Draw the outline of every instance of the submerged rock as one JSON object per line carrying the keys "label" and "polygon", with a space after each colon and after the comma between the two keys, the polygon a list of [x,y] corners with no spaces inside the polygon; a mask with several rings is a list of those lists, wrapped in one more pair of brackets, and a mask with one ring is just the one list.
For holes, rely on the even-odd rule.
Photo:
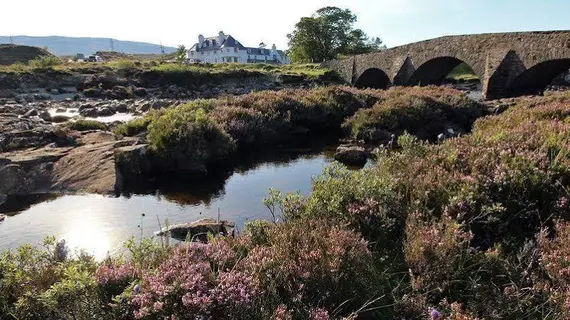
{"label": "submerged rock", "polygon": [[184,240],[189,239],[192,241],[207,241],[207,235],[210,234],[216,235],[221,234],[225,236],[234,236],[234,232],[235,224],[232,222],[223,220],[219,221],[212,219],[202,219],[190,223],[180,224],[169,226],[162,229],[162,230],[155,233],[158,236],[169,236],[178,240]]}

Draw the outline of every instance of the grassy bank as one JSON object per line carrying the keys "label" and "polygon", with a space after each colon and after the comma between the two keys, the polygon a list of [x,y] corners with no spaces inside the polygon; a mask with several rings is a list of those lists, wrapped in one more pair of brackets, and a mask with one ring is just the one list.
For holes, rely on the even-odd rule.
{"label": "grassy bank", "polygon": [[[208,244],[157,245],[147,241],[128,244],[131,256],[95,262],[87,256],[71,257],[62,245],[49,240],[46,249],[25,247],[0,257],[0,318],[155,319],[169,318],[266,319],[361,319],[567,319],[570,315],[569,239],[570,183],[570,94],[555,95],[519,100],[502,114],[484,117],[475,122],[472,133],[437,144],[428,144],[407,133],[398,137],[399,151],[380,151],[376,166],[355,172],[333,165],[314,180],[311,194],[307,197],[271,190],[264,204],[284,221],[278,224],[256,221],[249,223],[241,236],[234,238],[217,237]],[[191,132],[193,137],[216,137],[217,141],[241,141],[223,127],[231,123],[220,120],[229,110],[254,111],[257,117],[227,116],[231,120],[258,119],[257,126],[269,130],[265,123],[302,123],[314,115],[321,120],[323,109],[340,116],[355,101],[370,111],[392,99],[400,104],[402,92],[359,90],[344,88],[328,88],[322,90],[271,97],[252,95],[220,102],[203,101],[198,105],[181,107],[150,121],[149,132],[157,122],[165,135],[173,133],[163,126],[183,120],[192,124],[179,132]],[[447,89],[425,88],[407,94],[418,97],[410,101],[422,101],[426,95],[440,103],[458,95]],[[269,122],[261,115],[278,113],[280,109],[287,117]],[[370,116],[380,124],[389,123],[376,112]],[[333,117],[338,125],[357,116]]]}
{"label": "grassy bank", "polygon": [[421,138],[433,140],[448,127],[453,128],[458,132],[467,132],[476,118],[482,115],[482,107],[455,90],[435,87],[406,89],[400,88],[386,91],[362,90],[346,87],[324,87],[310,90],[288,90],[261,92],[240,96],[230,96],[218,99],[192,101],[188,104],[149,114],[143,118],[117,127],[115,133],[125,135],[134,135],[147,131],[151,150],[157,157],[164,170],[177,171],[192,168],[201,168],[227,160],[236,152],[304,140],[308,137],[322,135],[340,135],[344,123],[345,131],[351,129],[355,138],[387,142],[392,134],[400,135],[406,131],[418,134]]}
{"label": "grassy bank", "polygon": [[316,78],[324,76],[331,71],[316,64],[303,64],[281,65],[265,64],[261,63],[253,64],[224,63],[218,64],[186,64],[174,63],[162,60],[132,59],[120,59],[99,63],[65,62],[54,56],[49,56],[32,60],[27,63],[20,63],[4,66],[0,65],[0,72],[28,73],[41,72],[48,70],[55,70],[64,72],[92,74],[106,72],[133,73],[149,71],[153,71],[169,73],[181,73],[210,74],[214,75],[231,73],[236,71],[265,74],[283,74],[304,76],[310,78]]}

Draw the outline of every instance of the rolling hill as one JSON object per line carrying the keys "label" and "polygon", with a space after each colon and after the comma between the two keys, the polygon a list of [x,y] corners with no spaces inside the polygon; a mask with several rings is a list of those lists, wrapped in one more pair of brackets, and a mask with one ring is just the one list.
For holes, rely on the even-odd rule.
{"label": "rolling hill", "polygon": [[[100,51],[111,51],[111,38],[80,38],[56,36],[35,37],[27,36],[12,36],[13,43],[19,45],[33,46],[43,48],[47,48],[50,53],[60,56],[73,55],[78,53],[91,54]],[[112,39],[114,51],[132,54],[156,54],[161,53],[160,45],[142,42],[126,41]],[[10,44],[11,41],[9,36],[0,36],[0,44]],[[172,47],[164,47],[166,53],[170,53],[177,49]]]}

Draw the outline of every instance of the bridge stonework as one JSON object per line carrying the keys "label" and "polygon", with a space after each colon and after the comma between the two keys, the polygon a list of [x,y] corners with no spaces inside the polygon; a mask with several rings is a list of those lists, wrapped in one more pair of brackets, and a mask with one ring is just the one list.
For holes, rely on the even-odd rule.
{"label": "bridge stonework", "polygon": [[346,59],[330,61],[324,64],[337,71],[346,82],[361,87],[386,88],[393,85],[403,86],[440,84],[455,67],[464,62],[470,66],[481,81],[484,98],[492,99],[527,94],[535,94],[541,91],[558,75],[570,69],[570,31],[544,31],[540,32],[527,32],[448,36],[410,44],[374,53],[354,56]]}

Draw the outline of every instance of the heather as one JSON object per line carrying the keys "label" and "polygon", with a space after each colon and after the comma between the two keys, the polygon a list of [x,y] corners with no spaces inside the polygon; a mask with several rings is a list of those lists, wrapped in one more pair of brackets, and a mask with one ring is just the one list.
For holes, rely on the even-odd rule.
{"label": "heather", "polygon": [[[458,90],[431,87],[407,90],[395,89],[386,91],[368,90],[332,86],[306,89],[257,92],[241,96],[230,96],[206,100],[195,100],[183,105],[171,108],[161,114],[156,114],[119,126],[114,132],[126,135],[132,135],[147,130],[149,143],[163,166],[175,170],[185,170],[198,167],[203,168],[228,161],[242,150],[263,149],[276,144],[297,144],[312,137],[327,136],[342,137],[344,122],[353,125],[353,132],[364,126],[355,123],[365,121],[389,139],[390,134],[400,134],[407,130],[432,139],[449,127],[455,128],[457,132],[467,132],[476,118],[482,115],[482,106],[464,97]],[[414,101],[422,101],[421,112],[417,111]],[[445,106],[445,112],[438,112],[435,106]],[[433,113],[427,121],[423,121],[431,109]]]}
{"label": "heather", "polygon": [[[473,132],[433,143],[419,138],[412,129],[399,133],[393,149],[377,149],[375,165],[355,172],[334,164],[314,179],[310,196],[270,190],[264,202],[273,220],[248,222],[240,235],[233,238],[210,235],[208,243],[181,243],[173,246],[148,239],[128,243],[128,254],[96,262],[84,255],[67,252],[63,244],[50,240],[44,250],[28,246],[0,257],[0,319],[26,318],[195,319],[497,319],[568,319],[570,296],[570,224],[567,217],[570,210],[570,94],[556,94],[543,97],[519,98],[503,113],[479,118],[472,126]],[[196,161],[222,158],[238,149],[279,138],[265,132],[294,132],[311,122],[326,131],[331,123],[339,127],[360,113],[391,101],[423,101],[434,100],[438,104],[462,105],[462,98],[443,88],[415,88],[406,93],[414,98],[401,97],[398,90],[379,91],[344,88],[325,88],[317,90],[295,91],[296,95],[260,94],[201,101],[168,110],[148,122],[148,139],[166,154]],[[386,115],[368,122],[388,130]],[[188,154],[186,149],[202,146],[204,151]],[[406,103],[400,107],[415,109]]]}
{"label": "heather", "polygon": [[131,241],[127,244],[130,254],[128,260],[116,256],[97,263],[85,255],[74,256],[66,250],[65,243],[48,240],[44,249],[22,247],[16,252],[5,252],[0,260],[2,319],[28,319],[65,318],[88,319],[98,318],[113,319],[266,319],[283,316],[293,319],[327,319],[351,314],[366,303],[367,299],[374,294],[375,273],[370,264],[371,254],[366,242],[354,231],[320,221],[312,221],[308,224],[293,222],[276,225],[263,225],[264,241],[255,241],[248,228],[242,236],[235,238],[211,237],[209,243],[184,243],[174,246],[162,246],[145,239],[139,243]]}

